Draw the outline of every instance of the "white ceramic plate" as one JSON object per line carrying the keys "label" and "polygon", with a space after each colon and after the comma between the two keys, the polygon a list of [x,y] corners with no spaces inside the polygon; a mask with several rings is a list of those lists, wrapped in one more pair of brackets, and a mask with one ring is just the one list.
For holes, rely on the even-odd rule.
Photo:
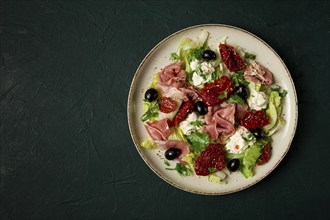
{"label": "white ceramic plate", "polygon": [[[129,127],[132,138],[137,149],[142,158],[154,173],[170,184],[180,189],[193,193],[209,195],[219,195],[231,193],[242,190],[255,184],[261,180],[274,170],[287,153],[295,133],[298,117],[297,97],[293,81],[287,68],[282,60],[279,56],[271,47],[258,37],[242,29],[231,26],[219,24],[208,24],[190,27],[179,31],[169,36],[156,45],[145,57],[138,68],[132,81],[129,93],[127,110]],[[288,94],[284,100],[283,114],[286,121],[285,126],[273,136],[272,148],[273,147],[271,159],[265,165],[256,167],[254,176],[250,178],[244,178],[240,172],[234,172],[229,176],[227,184],[218,184],[209,182],[207,177],[200,177],[195,175],[189,176],[179,176],[176,171],[165,170],[166,166],[160,158],[159,154],[163,154],[158,150],[148,150],[142,149],[139,145],[143,139],[149,137],[140,118],[144,111],[143,106],[143,102],[145,90],[151,83],[156,72],[170,63],[169,57],[171,53],[177,50],[180,40],[185,37],[189,37],[195,40],[200,34],[203,29],[210,33],[208,44],[215,51],[222,37],[227,36],[227,43],[230,45],[236,45],[256,55],[259,62],[273,72],[273,76],[276,84],[287,90]]]}

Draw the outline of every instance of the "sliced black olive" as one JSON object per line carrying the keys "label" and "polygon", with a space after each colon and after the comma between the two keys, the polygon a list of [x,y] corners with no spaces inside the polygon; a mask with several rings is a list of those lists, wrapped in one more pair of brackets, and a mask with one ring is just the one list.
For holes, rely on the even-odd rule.
{"label": "sliced black olive", "polygon": [[165,158],[169,160],[173,160],[178,157],[181,153],[181,150],[176,148],[169,148],[169,149],[165,151]]}
{"label": "sliced black olive", "polygon": [[237,171],[240,165],[240,163],[239,159],[233,159],[229,161],[227,165],[228,170],[232,172],[233,172]]}
{"label": "sliced black olive", "polygon": [[198,101],[194,104],[194,108],[196,112],[200,115],[204,115],[208,113],[208,109],[207,105],[203,102],[202,101]]}
{"label": "sliced black olive", "polygon": [[250,131],[254,136],[257,140],[261,139],[263,136],[262,130],[260,128],[256,128],[258,129],[250,130]]}
{"label": "sliced black olive", "polygon": [[158,93],[156,89],[152,88],[148,89],[145,93],[145,99],[146,99],[151,102],[157,99],[158,95]]}
{"label": "sliced black olive", "polygon": [[210,50],[205,50],[202,55],[202,58],[207,61],[211,60],[215,60],[216,59],[216,55],[214,51]]}
{"label": "sliced black olive", "polygon": [[239,86],[235,88],[235,93],[239,96],[245,100],[249,97],[249,92],[247,88],[245,88],[247,87],[243,85],[239,85]]}

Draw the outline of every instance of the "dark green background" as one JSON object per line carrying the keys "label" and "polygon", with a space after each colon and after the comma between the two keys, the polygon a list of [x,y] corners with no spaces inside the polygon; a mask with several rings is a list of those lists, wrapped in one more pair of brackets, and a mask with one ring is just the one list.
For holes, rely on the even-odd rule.
{"label": "dark green background", "polygon": [[[330,186],[329,115],[330,111],[329,92],[329,1],[321,1],[158,1],[0,1],[0,141],[1,145],[0,166],[0,219],[215,219],[330,219]],[[165,37],[183,28],[202,23],[221,23],[241,27],[261,37],[275,49],[287,65],[295,82],[299,104],[299,119],[297,132],[289,152],[275,171],[256,185],[243,191],[225,196],[204,196],[192,194],[179,190],[164,182],[149,169],[137,153],[129,133],[126,113],[128,93],[131,81],[137,67],[149,50]]]}

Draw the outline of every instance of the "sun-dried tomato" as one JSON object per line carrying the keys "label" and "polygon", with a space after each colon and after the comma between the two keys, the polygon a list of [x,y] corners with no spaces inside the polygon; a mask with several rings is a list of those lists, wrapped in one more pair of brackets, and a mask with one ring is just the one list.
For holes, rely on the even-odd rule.
{"label": "sun-dried tomato", "polygon": [[194,104],[193,102],[189,100],[189,101],[183,103],[181,106],[179,111],[176,115],[173,121],[173,126],[177,126],[178,125],[187,117],[188,113],[192,112],[194,109]]}
{"label": "sun-dried tomato", "polygon": [[200,97],[204,103],[208,106],[213,106],[222,102],[226,100],[232,94],[234,89],[234,85],[230,78],[228,76],[224,75],[220,78],[221,79],[216,80],[212,83],[207,85],[202,89],[200,93]]}
{"label": "sun-dried tomato", "polygon": [[267,144],[263,147],[262,152],[262,153],[259,157],[256,163],[258,164],[256,165],[262,165],[269,161],[271,152],[271,149],[269,144]]}
{"label": "sun-dried tomato", "polygon": [[268,116],[262,111],[261,110],[257,111],[253,110],[253,111],[246,112],[241,119],[241,125],[248,129],[254,129],[261,128],[269,124],[270,122],[270,120]]}
{"label": "sun-dried tomato", "polygon": [[199,157],[197,159],[194,166],[196,174],[201,176],[205,176],[211,173],[209,168],[215,169],[219,171],[226,167],[225,157],[225,153],[224,147],[218,144],[209,144],[205,151],[203,151]]}
{"label": "sun-dried tomato", "polygon": [[237,54],[235,50],[232,46],[224,44],[220,44],[219,47],[222,60],[225,64],[228,69],[232,72],[236,72],[241,70],[245,68],[246,65],[243,60],[238,53]]}
{"label": "sun-dried tomato", "polygon": [[164,113],[169,113],[173,111],[177,108],[177,102],[170,98],[166,97],[161,97],[159,100],[159,111],[163,112]]}

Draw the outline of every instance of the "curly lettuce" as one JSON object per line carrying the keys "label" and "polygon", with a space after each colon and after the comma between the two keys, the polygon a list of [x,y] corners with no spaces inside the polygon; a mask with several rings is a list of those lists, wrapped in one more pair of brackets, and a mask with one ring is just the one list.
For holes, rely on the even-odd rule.
{"label": "curly lettuce", "polygon": [[263,129],[265,133],[269,136],[273,135],[281,126],[285,124],[285,121],[281,114],[282,112],[282,106],[281,99],[285,93],[280,93],[280,91],[278,90],[271,90],[269,94],[269,101],[268,106],[266,110],[266,113],[270,119],[270,124],[266,125]]}

